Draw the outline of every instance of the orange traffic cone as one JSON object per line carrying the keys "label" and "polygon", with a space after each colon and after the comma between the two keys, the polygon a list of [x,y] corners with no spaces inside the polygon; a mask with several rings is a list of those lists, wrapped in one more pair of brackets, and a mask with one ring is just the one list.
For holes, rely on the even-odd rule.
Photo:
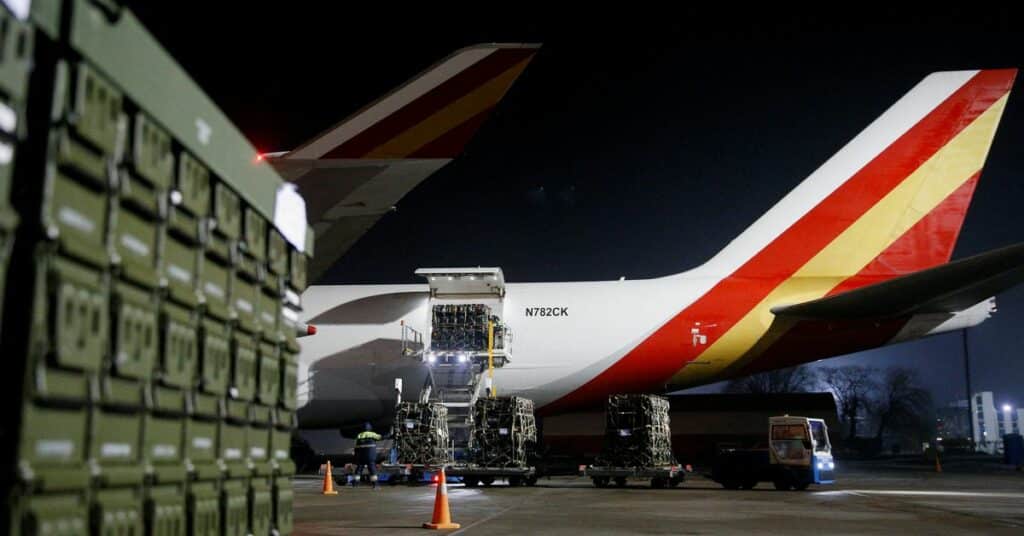
{"label": "orange traffic cone", "polygon": [[326,466],[326,470],[323,482],[322,493],[324,495],[337,495],[338,493],[334,488],[334,483],[332,474],[331,465],[329,459]]}
{"label": "orange traffic cone", "polygon": [[942,472],[942,468],[939,457],[938,452],[936,452],[935,461],[935,466],[937,474]]}
{"label": "orange traffic cone", "polygon": [[422,524],[423,528],[432,529],[456,529],[460,528],[460,524],[452,522],[449,507],[445,472],[443,467],[440,472],[438,485],[432,519],[432,522]]}

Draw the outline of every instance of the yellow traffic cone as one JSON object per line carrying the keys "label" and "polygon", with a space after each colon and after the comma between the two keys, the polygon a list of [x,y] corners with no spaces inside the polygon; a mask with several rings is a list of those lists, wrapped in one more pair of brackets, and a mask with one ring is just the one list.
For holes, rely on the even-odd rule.
{"label": "yellow traffic cone", "polygon": [[326,470],[323,482],[322,493],[324,495],[337,495],[338,493],[334,488],[334,483],[332,474],[331,465],[329,459],[326,466]]}
{"label": "yellow traffic cone", "polygon": [[432,522],[422,524],[423,528],[432,529],[456,529],[460,528],[460,524],[452,522],[450,512],[448,501],[446,481],[446,477],[443,467],[440,472],[438,485],[433,512]]}

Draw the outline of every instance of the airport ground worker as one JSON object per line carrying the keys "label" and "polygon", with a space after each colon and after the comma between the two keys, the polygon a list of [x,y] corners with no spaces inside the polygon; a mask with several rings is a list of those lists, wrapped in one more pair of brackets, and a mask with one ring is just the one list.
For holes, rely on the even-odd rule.
{"label": "airport ground worker", "polygon": [[363,467],[366,467],[370,475],[370,479],[375,490],[378,485],[378,478],[376,472],[376,442],[382,439],[381,435],[374,432],[371,423],[367,422],[364,427],[364,431],[360,432],[357,437],[355,449],[356,467],[355,471],[349,475],[349,482],[355,488],[361,476]]}

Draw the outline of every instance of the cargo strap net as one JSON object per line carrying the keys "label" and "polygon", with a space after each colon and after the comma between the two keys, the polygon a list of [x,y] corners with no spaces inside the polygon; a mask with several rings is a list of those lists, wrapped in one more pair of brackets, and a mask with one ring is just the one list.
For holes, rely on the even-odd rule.
{"label": "cargo strap net", "polygon": [[672,452],[668,400],[660,395],[611,395],[607,401],[606,424],[604,448],[597,461],[599,465],[622,467],[656,467],[676,464]]}
{"label": "cargo strap net", "polygon": [[478,465],[488,467],[527,467],[536,445],[537,431],[532,400],[518,397],[479,398],[474,407],[474,425],[471,449],[472,461]]}
{"label": "cargo strap net", "polygon": [[449,462],[449,436],[447,420],[448,409],[439,403],[402,402],[396,410],[393,440],[398,462],[404,464],[441,465]]}

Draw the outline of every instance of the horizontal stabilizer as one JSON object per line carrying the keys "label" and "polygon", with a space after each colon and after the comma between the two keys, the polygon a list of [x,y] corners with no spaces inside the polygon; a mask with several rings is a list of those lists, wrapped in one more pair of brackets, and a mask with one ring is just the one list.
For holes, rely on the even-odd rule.
{"label": "horizontal stabilizer", "polygon": [[1015,285],[1024,281],[1024,242],[886,281],[824,298],[797,304],[772,307],[771,312],[780,317],[799,319],[846,319],[889,318],[931,313],[952,313],[964,310]]}

